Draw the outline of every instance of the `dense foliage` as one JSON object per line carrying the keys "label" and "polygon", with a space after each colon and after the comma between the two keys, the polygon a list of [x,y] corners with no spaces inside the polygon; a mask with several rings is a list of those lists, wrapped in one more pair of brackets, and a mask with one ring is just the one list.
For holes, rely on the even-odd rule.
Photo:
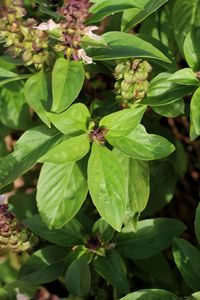
{"label": "dense foliage", "polygon": [[[199,151],[198,137],[200,132],[200,6],[199,0],[66,0],[62,1],[44,0],[1,0],[0,7],[0,215],[0,300],[56,300],[60,299],[89,300],[176,300],[181,299],[200,300],[200,206],[193,200],[196,211],[195,221],[189,209],[175,215],[168,210],[169,203],[176,200],[177,184],[181,182],[194,158],[187,154],[193,142]],[[200,163],[196,162],[193,177],[199,180]],[[179,187],[181,201],[172,210],[181,210],[184,200]],[[189,215],[192,226],[185,224],[183,215]],[[183,130],[182,121],[186,125]]]}

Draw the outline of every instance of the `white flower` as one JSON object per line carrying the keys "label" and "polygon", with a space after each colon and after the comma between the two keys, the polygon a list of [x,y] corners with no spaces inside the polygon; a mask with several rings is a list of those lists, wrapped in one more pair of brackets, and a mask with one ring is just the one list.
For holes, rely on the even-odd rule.
{"label": "white flower", "polygon": [[24,294],[22,294],[19,292],[19,288],[17,288],[15,289],[16,293],[16,299],[19,300],[30,300],[30,297]]}
{"label": "white flower", "polygon": [[79,59],[81,59],[87,64],[92,64],[93,62],[92,58],[88,56],[87,55],[84,49],[79,49],[77,54]]}
{"label": "white flower", "polygon": [[98,35],[93,33],[93,31],[98,29],[98,27],[96,26],[89,26],[85,28],[83,32],[85,35],[98,42],[99,41],[101,40],[101,36]]}
{"label": "white flower", "polygon": [[40,30],[44,31],[48,30],[46,31],[51,31],[55,29],[60,28],[60,24],[56,24],[52,19],[48,20],[48,22],[43,22],[38,26],[36,26],[32,27]]}
{"label": "white flower", "polygon": [[0,205],[3,205],[5,203],[6,199],[5,195],[0,195]]}

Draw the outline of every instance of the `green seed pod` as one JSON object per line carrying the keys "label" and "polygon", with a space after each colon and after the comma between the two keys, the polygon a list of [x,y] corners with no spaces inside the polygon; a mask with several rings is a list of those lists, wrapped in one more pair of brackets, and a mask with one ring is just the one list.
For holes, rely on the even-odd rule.
{"label": "green seed pod", "polygon": [[125,100],[129,100],[133,99],[133,91],[127,91],[129,92],[122,91],[122,98]]}
{"label": "green seed pod", "polygon": [[121,90],[127,92],[131,89],[131,84],[127,83],[124,79],[121,83]]}
{"label": "green seed pod", "polygon": [[127,68],[125,64],[123,63],[118,64],[115,68],[115,74],[118,74],[116,75],[123,73]]}
{"label": "green seed pod", "polygon": [[145,81],[148,77],[148,72],[143,71],[139,70],[138,69],[135,73],[135,78],[136,76],[137,80],[141,81]]}
{"label": "green seed pod", "polygon": [[137,100],[139,99],[143,99],[145,96],[145,92],[143,91],[134,90],[133,97]]}
{"label": "green seed pod", "polygon": [[114,85],[114,88],[117,90],[121,88],[121,85],[119,81],[116,81]]}
{"label": "green seed pod", "polygon": [[149,63],[145,60],[139,59],[131,60],[127,60],[126,62],[118,64],[115,69],[115,76],[116,80],[115,87],[116,100],[120,103],[121,107],[128,107],[136,101],[134,100],[140,100],[145,97],[149,87],[148,76],[152,68]]}
{"label": "green seed pod", "polygon": [[8,205],[6,204],[0,204],[0,250],[12,250],[15,252],[20,252],[29,250],[33,247],[38,243],[38,238],[32,233],[21,223],[20,223],[12,213],[8,211]]}
{"label": "green seed pod", "polygon": [[141,61],[141,59],[134,59],[131,65],[131,69],[134,70],[136,70],[138,67]]}
{"label": "green seed pod", "polygon": [[140,65],[142,65],[143,70],[144,70],[149,73],[152,71],[152,66],[145,60],[141,62]]}
{"label": "green seed pod", "polygon": [[28,52],[30,51],[25,51],[22,56],[23,61],[26,62],[30,62],[28,61],[32,60],[32,53]]}
{"label": "green seed pod", "polygon": [[47,59],[48,57],[48,52],[41,52],[41,53],[33,55],[33,62],[37,68],[40,68]]}
{"label": "green seed pod", "polygon": [[146,79],[146,81],[136,83],[134,86],[134,89],[140,91],[144,91],[146,93],[148,90],[149,86],[149,83]]}
{"label": "green seed pod", "polygon": [[131,68],[131,62],[132,61],[128,60],[125,62],[126,68],[127,70]]}
{"label": "green seed pod", "polygon": [[143,85],[143,89],[145,92],[146,94],[149,88],[149,82],[147,80],[142,83]]}
{"label": "green seed pod", "polygon": [[11,45],[15,44],[15,40],[17,37],[17,35],[13,33],[9,33],[9,35],[7,37],[5,45],[6,47],[13,46]]}
{"label": "green seed pod", "polygon": [[59,52],[61,52],[65,50],[66,48],[64,45],[58,44],[53,47],[54,51]]}
{"label": "green seed pod", "polygon": [[22,34],[26,37],[28,37],[29,33],[29,28],[23,25],[21,25],[20,28]]}
{"label": "green seed pod", "polygon": [[124,74],[129,68],[129,63],[122,63],[118,64],[115,68],[115,70],[114,74],[115,78],[119,80],[119,79],[123,79]]}
{"label": "green seed pod", "polygon": [[21,43],[22,46],[25,51],[31,51],[29,52],[33,51],[32,43],[28,41],[24,40],[23,43]]}
{"label": "green seed pod", "polygon": [[136,90],[140,92],[140,91],[144,91],[144,87],[143,82],[137,82],[134,86],[134,90]]}
{"label": "green seed pod", "polygon": [[116,100],[119,102],[121,102],[122,98],[121,94],[120,94],[116,96]]}
{"label": "green seed pod", "polygon": [[127,83],[131,84],[135,83],[137,79],[135,75],[135,72],[132,70],[128,70],[130,71],[126,71],[124,75],[124,79]]}
{"label": "green seed pod", "polygon": [[34,64],[41,64],[43,62],[43,58],[42,54],[35,54],[33,55],[33,59],[32,59]]}

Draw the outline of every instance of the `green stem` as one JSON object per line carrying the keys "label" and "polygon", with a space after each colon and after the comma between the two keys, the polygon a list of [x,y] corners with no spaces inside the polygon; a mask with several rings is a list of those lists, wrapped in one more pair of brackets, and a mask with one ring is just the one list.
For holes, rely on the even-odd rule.
{"label": "green stem", "polygon": [[117,291],[115,287],[113,290],[113,300],[117,300]]}

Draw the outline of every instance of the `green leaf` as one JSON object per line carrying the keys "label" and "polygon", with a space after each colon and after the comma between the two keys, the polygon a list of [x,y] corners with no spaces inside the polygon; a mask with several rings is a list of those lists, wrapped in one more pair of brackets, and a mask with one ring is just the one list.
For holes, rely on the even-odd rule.
{"label": "green leaf", "polygon": [[109,60],[126,58],[141,57],[139,58],[146,57],[164,61],[170,63],[169,59],[159,50],[150,43],[145,41],[134,35],[126,33],[114,31],[112,32],[108,32],[103,35],[103,37],[106,41],[107,47],[89,48],[86,53],[95,60]]}
{"label": "green leaf", "polygon": [[52,83],[53,97],[53,101],[51,111],[59,113],[69,107],[78,96],[83,85],[85,75],[84,68],[82,62],[70,61],[63,58],[58,58],[54,66],[52,74]]}
{"label": "green leaf", "polygon": [[[103,37],[99,35],[99,38],[97,39],[92,38],[87,35],[85,35],[81,40],[81,44],[82,48],[92,47],[107,46],[106,42]],[[96,66],[91,66],[90,64],[87,69],[88,71],[88,68],[92,68],[96,69]],[[98,65],[97,69],[99,67]]]}
{"label": "green leaf", "polygon": [[184,68],[180,70],[179,70],[173,74],[168,78],[168,81],[173,81],[175,83],[185,85],[198,85],[199,83],[199,79],[198,81],[197,75],[192,69],[188,68]]}
{"label": "green leaf", "polygon": [[141,104],[144,104],[152,106],[158,106],[165,105],[171,103],[172,103],[185,96],[191,93],[195,90],[195,86],[187,86],[174,83],[168,80],[172,74],[168,73],[161,73],[155,77],[150,83],[149,92],[148,90],[147,96],[142,102],[141,100]]}
{"label": "green leaf", "polygon": [[36,204],[35,197],[36,193],[34,192],[28,193],[18,192],[13,195],[14,196],[9,197],[9,205],[10,209],[15,215],[19,220],[23,220],[31,217],[38,212]]}
{"label": "green leaf", "polygon": [[2,287],[0,287],[0,297],[5,300],[10,300],[8,293],[8,291],[6,291],[6,289]]}
{"label": "green leaf", "polygon": [[149,219],[138,222],[137,232],[129,232],[129,226],[124,227],[121,233],[118,234],[117,241],[117,249],[122,256],[130,258],[134,260],[137,259],[144,259],[152,256],[158,253],[167,248],[171,245],[173,237],[178,236],[186,229],[183,223],[176,219],[164,218],[156,218],[154,219]]}
{"label": "green leaf", "polygon": [[133,27],[135,26],[146,18],[151,14],[160,8],[163,4],[167,2],[168,0],[140,0],[136,1],[135,0],[135,3],[137,7],[137,1],[140,7],[135,8],[126,10],[123,14],[122,19],[122,23],[121,27],[122,31],[127,31]]}
{"label": "green leaf", "polygon": [[37,285],[46,283],[51,282],[55,280],[61,275],[62,271],[63,264],[67,254],[66,249],[58,246],[48,246],[44,248],[33,253],[20,270],[19,275],[20,279],[25,281],[34,285]]}
{"label": "green leaf", "polygon": [[[161,61],[156,61],[152,60],[151,62],[153,67],[154,74],[157,74],[164,70],[163,69],[167,70],[167,72],[175,72],[177,69],[177,65],[173,52],[171,48],[172,42],[170,38],[170,44],[171,45],[167,44],[166,37],[167,39],[166,34],[163,30],[169,31],[169,28],[165,28],[167,27],[166,23],[169,19],[168,14],[170,11],[166,13],[167,9],[167,5],[165,10],[165,8],[164,8],[160,10],[161,11],[151,15],[157,20],[153,21],[155,20],[150,17],[146,20],[148,20],[150,24],[152,22],[156,22],[157,23],[153,25],[157,28],[151,29],[151,24],[150,26],[147,22],[147,26],[144,31],[142,27],[144,26],[145,20],[141,25],[140,30],[138,36],[139,37],[146,41],[150,43],[158,49],[164,54],[167,56],[171,63],[167,62]],[[162,25],[165,27],[161,29],[158,24]],[[163,15],[165,15],[166,20],[163,20]],[[170,31],[169,35],[170,35],[174,34]],[[159,13],[160,22],[159,20],[157,16],[158,16]],[[163,41],[161,36],[159,36],[163,34]],[[170,24],[167,25],[170,27],[171,30]],[[156,31],[157,29],[157,33],[156,35]],[[155,77],[154,75],[151,77]],[[162,34],[161,32],[162,29]]]}
{"label": "green leaf", "polygon": [[99,237],[101,241],[106,242],[110,241],[113,237],[114,233],[114,229],[106,222],[101,218],[94,223],[92,230],[93,235],[95,235]]}
{"label": "green leaf", "polygon": [[107,139],[110,144],[115,147],[123,153],[133,158],[143,160],[149,160],[160,159],[169,156],[175,149],[174,145],[164,138],[158,135],[152,134],[147,133],[144,126],[138,125],[128,136],[119,138],[109,138]]}
{"label": "green leaf", "polygon": [[[167,5],[161,9],[157,12],[152,14],[142,22],[139,32],[141,34],[145,34],[148,38],[153,39],[152,38],[158,42],[163,49],[163,50],[166,49],[164,53],[169,53],[170,56],[172,56],[172,52],[173,52],[172,48],[175,42],[174,40],[173,33],[172,22],[168,21],[171,20],[171,15],[172,13],[171,8],[172,7]],[[174,57],[171,57],[172,62],[172,63],[171,67],[176,69],[177,65],[177,64]],[[159,14],[159,19],[158,17]]]}
{"label": "green leaf", "polygon": [[119,111],[113,113],[106,116],[100,120],[99,127],[104,127],[109,130],[106,134],[106,138],[109,137],[120,137],[128,135],[140,122],[143,116],[146,109],[146,106],[142,106],[142,107],[126,109]]}
{"label": "green leaf", "polygon": [[184,114],[185,110],[185,103],[183,99],[179,99],[171,103],[165,105],[157,106],[152,106],[152,109],[158,114],[162,116],[169,117],[173,118],[178,116],[182,114]]}
{"label": "green leaf", "polygon": [[[29,128],[32,124],[28,105],[26,103],[23,92],[23,89],[21,85],[17,85],[13,84],[14,89],[1,88],[0,93],[0,120],[4,125],[13,129],[19,129],[24,130]],[[17,91],[15,89],[16,87]]]}
{"label": "green leaf", "polygon": [[17,76],[17,74],[2,67],[0,67],[0,78],[12,78]]}
{"label": "green leaf", "polygon": [[129,0],[117,0],[119,1],[113,0],[104,0],[99,2],[97,2],[91,7],[89,11],[94,15],[92,16],[91,16],[87,22],[88,23],[90,24],[101,21],[103,19],[107,16],[111,15],[118,12],[123,11],[127,9],[135,7],[135,4],[133,0],[132,4]]}
{"label": "green leaf", "polygon": [[184,239],[176,238],[173,243],[173,253],[176,264],[180,272],[188,285],[195,291],[199,291],[200,287],[200,252],[197,250],[198,249]]}
{"label": "green leaf", "polygon": [[43,14],[48,15],[52,17],[56,20],[59,20],[59,16],[60,17],[58,13],[54,11],[53,12],[51,8],[48,8],[47,4],[42,0],[42,3],[39,8],[39,12],[43,15]]}
{"label": "green leaf", "polygon": [[138,291],[137,291],[130,294],[120,299],[121,300],[178,300],[178,297],[177,297],[173,294],[170,292],[164,290],[156,289],[146,289]]}
{"label": "green leaf", "polygon": [[94,260],[94,267],[97,273],[101,276],[108,282],[112,284],[117,290],[120,293],[125,294],[129,292],[129,286],[128,281],[126,278],[123,261],[122,259],[116,250],[111,250],[106,252],[106,256],[105,257],[101,256],[97,256]]}
{"label": "green leaf", "polygon": [[71,106],[65,111],[59,114],[52,113],[48,113],[48,117],[49,119],[58,130],[65,134],[70,134],[82,132],[87,132],[87,126],[89,121],[90,115],[88,109],[85,105],[81,103],[76,103],[78,104],[74,104]]}
{"label": "green leaf", "polygon": [[193,294],[192,293],[191,298],[188,299],[191,300],[200,300],[200,292],[197,292]]}
{"label": "green leaf", "polygon": [[198,240],[198,241],[200,245],[200,204],[199,204],[196,210],[195,223],[195,230],[196,236]]}
{"label": "green leaf", "polygon": [[13,77],[3,80],[0,81],[0,87],[7,84],[12,82],[21,80],[29,78],[31,75],[29,74],[24,74],[22,75],[18,75],[14,77]]}
{"label": "green leaf", "polygon": [[176,0],[172,10],[172,24],[174,29],[174,33],[177,43],[178,46],[181,51],[183,50],[183,44],[186,36],[188,32],[192,29],[193,25],[198,26],[200,25],[199,10],[199,0],[189,0],[191,1],[185,0]]}
{"label": "green leaf", "polygon": [[3,283],[8,283],[13,281],[17,278],[18,272],[14,269],[13,265],[12,267],[9,260],[2,260],[0,263],[1,272],[0,275],[0,281],[1,285]]}
{"label": "green leaf", "polygon": [[180,140],[176,139],[175,142],[176,151],[173,154],[170,158],[169,161],[174,168],[174,172],[179,176],[182,177],[184,177],[188,168],[188,159],[187,155],[186,150],[183,144]]}
{"label": "green leaf", "polygon": [[199,41],[200,37],[200,27],[193,27],[191,31],[189,31],[185,39],[183,47],[185,57],[188,64],[193,70],[198,71],[200,70],[200,45],[198,41]]}
{"label": "green leaf", "polygon": [[27,102],[33,110],[37,113],[40,118],[46,125],[50,127],[50,122],[46,114],[46,110],[45,109],[48,98],[48,91],[47,82],[45,74],[43,70],[41,70],[41,71],[35,74],[28,79],[25,85],[24,93]]}
{"label": "green leaf", "polygon": [[133,218],[137,220],[140,214],[145,208],[148,201],[150,189],[150,185],[149,178],[150,180],[149,171],[149,166],[148,162],[143,161],[139,160],[136,160],[125,155],[121,152],[114,148],[114,152],[120,162],[122,168],[123,168],[126,181],[127,194],[128,202],[126,212],[126,217],[129,221],[129,218]]}
{"label": "green leaf", "polygon": [[68,290],[72,295],[83,297],[87,296],[90,290],[91,276],[90,270],[88,264],[87,257],[83,254],[81,257],[72,262],[68,269],[66,273],[65,279],[65,283]]}
{"label": "green leaf", "polygon": [[[25,295],[27,296],[34,297],[37,291],[37,287],[32,286],[32,285],[25,281],[19,280],[15,280],[5,285],[5,289],[7,292],[8,298],[5,299],[11,300],[16,299],[16,289],[19,290],[20,293]],[[2,300],[5,300],[3,297]]]}
{"label": "green leaf", "polygon": [[89,151],[90,149],[90,143],[87,134],[83,134],[75,137],[72,137],[62,142],[58,145],[52,149],[50,150],[43,156],[39,159],[39,162],[49,162],[57,164],[64,164],[77,161],[84,157]]}
{"label": "green leaf", "polygon": [[95,143],[93,143],[91,157],[90,155],[88,166],[88,181],[89,191],[93,202],[102,218],[115,229],[118,231],[120,231],[125,212],[126,204],[125,183],[125,179],[121,167],[114,154],[109,150],[103,146]]}
{"label": "green leaf", "polygon": [[0,164],[0,187],[6,186],[10,183],[29,170],[33,166],[35,165],[39,158],[45,154],[52,146],[56,145],[56,143],[62,139],[62,134],[49,129],[45,126],[40,126],[29,130],[24,133],[15,145],[14,151],[3,159]]}
{"label": "green leaf", "polygon": [[[150,195],[148,203],[143,213],[143,215],[151,215],[159,210],[168,204],[169,204],[173,197],[175,192],[177,181],[177,175],[175,171],[174,166],[168,160],[165,160],[161,161],[151,161],[150,164]],[[182,162],[183,165],[183,159],[181,162]]]}
{"label": "green leaf", "polygon": [[50,230],[42,220],[40,216],[39,215],[35,215],[30,218],[26,219],[23,223],[33,232],[40,237],[45,240],[60,246],[67,247],[71,247],[77,244],[81,244],[83,243],[82,239],[83,229],[80,223],[75,218],[70,221],[65,225],[59,229],[55,230]]}
{"label": "green leaf", "polygon": [[37,189],[37,202],[39,211],[43,221],[45,222],[50,229],[57,228],[61,227],[68,222],[73,218],[80,208],[86,197],[87,193],[87,184],[85,176],[85,171],[82,163],[73,162],[68,164],[61,164],[59,165],[51,163],[45,163],[41,171],[38,182]]}
{"label": "green leaf", "polygon": [[167,289],[172,289],[174,286],[174,281],[173,272],[170,264],[163,253],[162,252],[146,259],[142,260],[134,260],[134,264],[143,272],[148,281],[152,282],[156,282],[157,285],[163,284],[161,286]]}
{"label": "green leaf", "polygon": [[[200,86],[195,92],[192,97],[190,105],[190,117],[191,127],[192,125],[197,136],[200,135]],[[191,131],[190,130],[190,135],[193,140],[193,136]],[[194,138],[196,137],[195,135]]]}

